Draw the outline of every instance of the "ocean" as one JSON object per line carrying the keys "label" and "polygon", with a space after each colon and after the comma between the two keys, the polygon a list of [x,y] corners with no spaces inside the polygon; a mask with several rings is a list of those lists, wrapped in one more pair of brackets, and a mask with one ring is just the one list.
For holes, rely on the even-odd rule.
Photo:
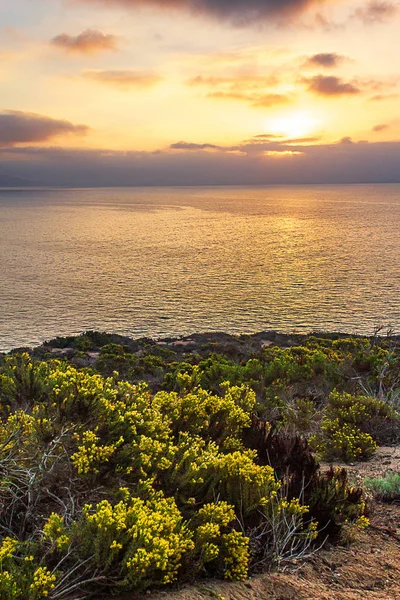
{"label": "ocean", "polygon": [[286,332],[333,331],[369,334],[379,325],[400,331],[400,184],[318,186],[46,189],[0,189],[0,352],[16,347],[35,345],[58,335],[73,335],[91,329],[117,333],[134,337],[163,337],[210,331],[249,333],[266,330]]}

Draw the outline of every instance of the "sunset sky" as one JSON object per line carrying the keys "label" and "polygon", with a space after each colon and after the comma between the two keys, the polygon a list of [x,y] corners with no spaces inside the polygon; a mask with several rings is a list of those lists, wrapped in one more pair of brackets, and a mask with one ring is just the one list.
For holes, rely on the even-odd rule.
{"label": "sunset sky", "polygon": [[391,1],[327,0],[6,0],[0,0],[0,80],[1,92],[0,135],[0,185],[19,183],[62,185],[343,182],[400,180],[400,5]]}

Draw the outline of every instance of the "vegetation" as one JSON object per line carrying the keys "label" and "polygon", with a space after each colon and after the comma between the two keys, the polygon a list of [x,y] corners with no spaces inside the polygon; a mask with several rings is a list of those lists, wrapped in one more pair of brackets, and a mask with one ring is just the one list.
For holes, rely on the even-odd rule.
{"label": "vegetation", "polygon": [[383,478],[366,478],[364,483],[365,487],[373,491],[373,492],[378,499],[385,502],[396,502],[400,501],[400,473],[396,473],[391,471],[388,471]]}
{"label": "vegetation", "polygon": [[320,473],[316,457],[349,461],[368,458],[379,443],[400,439],[399,417],[396,409],[399,390],[399,351],[392,339],[339,339],[306,337],[298,344],[261,348],[245,337],[223,343],[198,339],[190,351],[171,343],[157,344],[149,340],[135,341],[90,331],[82,336],[55,340],[31,352],[17,351],[0,359],[0,598],[20,600],[81,598],[168,584],[196,577],[218,576],[231,580],[245,579],[250,571],[270,568],[310,552],[328,536],[334,542],[349,522],[361,527],[367,524],[363,490],[349,486],[346,470],[339,468]]}

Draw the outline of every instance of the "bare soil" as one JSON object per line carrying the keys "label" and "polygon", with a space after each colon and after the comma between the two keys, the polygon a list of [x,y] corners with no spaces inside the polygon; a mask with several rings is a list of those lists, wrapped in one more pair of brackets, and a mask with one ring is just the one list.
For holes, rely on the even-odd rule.
{"label": "bare soil", "polygon": [[[149,600],[209,600],[213,598],[223,600],[400,600],[400,505],[380,503],[370,500],[370,527],[362,531],[351,531],[341,546],[328,546],[318,552],[301,564],[292,565],[284,572],[268,574],[253,577],[242,583],[231,583],[207,580],[177,590],[143,594]],[[382,477],[389,470],[400,471],[400,447],[381,447],[370,461],[347,466],[352,481],[359,483],[367,477]],[[130,596],[123,600],[136,600],[134,596]]]}

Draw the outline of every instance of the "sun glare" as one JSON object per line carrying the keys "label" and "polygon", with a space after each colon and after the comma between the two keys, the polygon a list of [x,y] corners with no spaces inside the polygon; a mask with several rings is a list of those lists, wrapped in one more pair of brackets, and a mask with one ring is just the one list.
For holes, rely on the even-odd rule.
{"label": "sun glare", "polygon": [[267,124],[268,133],[269,132],[275,135],[279,135],[290,138],[297,138],[309,135],[316,129],[317,123],[316,119],[307,112],[293,112],[291,113],[283,114],[272,119]]}

